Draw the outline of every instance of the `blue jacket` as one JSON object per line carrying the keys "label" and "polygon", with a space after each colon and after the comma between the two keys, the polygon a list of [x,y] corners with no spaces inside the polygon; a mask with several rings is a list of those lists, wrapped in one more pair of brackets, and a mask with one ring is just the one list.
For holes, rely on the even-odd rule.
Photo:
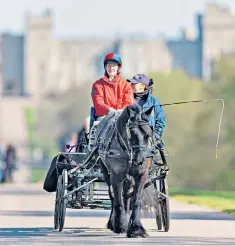
{"label": "blue jacket", "polygon": [[154,106],[154,110],[153,110],[149,120],[150,125],[153,127],[155,134],[159,135],[158,136],[162,137],[162,134],[165,128],[165,121],[166,123],[165,114],[163,109],[160,105],[160,103],[158,99],[154,97],[150,92],[147,99],[143,106],[143,111],[145,112],[150,108],[153,106]]}

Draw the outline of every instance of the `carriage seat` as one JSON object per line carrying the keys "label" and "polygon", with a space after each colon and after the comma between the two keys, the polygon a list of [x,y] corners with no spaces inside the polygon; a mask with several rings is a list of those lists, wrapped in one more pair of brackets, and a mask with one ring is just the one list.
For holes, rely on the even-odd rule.
{"label": "carriage seat", "polygon": [[95,142],[96,127],[100,122],[101,121],[97,121],[98,116],[97,118],[95,115],[95,109],[96,108],[92,107],[90,109],[90,116],[89,133],[89,139],[88,148],[90,152],[94,146]]}
{"label": "carriage seat", "polygon": [[92,126],[96,126],[100,123],[100,119],[99,121],[97,120],[98,118],[95,114],[95,109],[96,108],[92,107],[90,109],[90,121],[89,132],[91,130]]}
{"label": "carriage seat", "polygon": [[96,108],[92,107],[90,109],[90,118],[89,131],[90,133],[91,128],[96,120],[97,118],[95,115],[95,109]]}

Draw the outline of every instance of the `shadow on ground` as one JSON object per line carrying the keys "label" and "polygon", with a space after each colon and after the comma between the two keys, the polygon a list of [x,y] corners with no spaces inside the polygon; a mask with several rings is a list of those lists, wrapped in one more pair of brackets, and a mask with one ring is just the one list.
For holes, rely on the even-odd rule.
{"label": "shadow on ground", "polygon": [[[84,243],[87,245],[131,245],[141,245],[145,244],[154,245],[158,244],[159,245],[235,245],[235,240],[228,238],[213,238],[215,239],[204,237],[179,237],[167,236],[167,232],[164,237],[163,234],[159,232],[159,236],[150,236],[146,238],[130,239],[126,238],[124,234],[117,235],[111,232],[106,229],[85,227],[83,228],[67,228],[62,232],[53,231],[53,229],[45,227],[46,228],[1,228],[0,231],[0,245],[6,245],[6,240],[7,238],[7,245],[10,245],[10,243],[18,243],[20,238],[21,243],[26,243],[23,245],[40,245],[40,243],[44,245],[51,245],[67,243],[70,245],[78,245]],[[156,230],[151,230],[147,231],[151,234],[151,233],[156,232]],[[1,240],[1,239],[5,238],[5,240]]]}
{"label": "shadow on ground", "polygon": [[[216,212],[172,212],[171,215],[171,219],[176,220],[219,220],[217,221],[226,220],[233,221],[235,220],[235,216],[232,216],[224,213]],[[85,210],[67,210],[66,215],[66,217],[94,217],[98,218],[98,217],[102,218],[107,217],[107,219],[111,211],[107,210],[97,210],[87,209]],[[51,217],[55,214],[54,213],[53,211],[16,211],[0,210],[0,216],[17,216],[30,217],[34,216],[39,217]],[[142,218],[154,218],[154,212],[142,212]]]}

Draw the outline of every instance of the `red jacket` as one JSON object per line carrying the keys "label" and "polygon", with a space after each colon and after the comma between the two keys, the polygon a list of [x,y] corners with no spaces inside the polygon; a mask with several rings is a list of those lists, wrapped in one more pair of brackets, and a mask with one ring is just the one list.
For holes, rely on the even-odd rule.
{"label": "red jacket", "polygon": [[103,77],[96,81],[93,85],[91,94],[95,110],[95,115],[98,116],[103,116],[108,114],[108,108],[112,108],[116,110],[125,108],[125,107],[133,104],[134,102],[132,89],[129,83],[118,75],[117,75],[111,83],[106,76]]}

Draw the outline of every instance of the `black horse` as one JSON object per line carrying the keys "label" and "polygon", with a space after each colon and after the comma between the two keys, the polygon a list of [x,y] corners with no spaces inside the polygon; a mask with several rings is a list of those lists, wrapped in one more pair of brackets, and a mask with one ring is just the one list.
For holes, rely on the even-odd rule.
{"label": "black horse", "polygon": [[[148,112],[143,113],[137,105],[133,105],[125,108],[121,114],[115,114],[107,116],[103,119],[97,127],[96,135],[98,150],[99,160],[105,180],[108,185],[110,199],[112,203],[112,207],[107,227],[115,233],[127,233],[127,237],[145,237],[147,234],[140,220],[141,200],[141,195],[148,178],[148,174],[152,158],[146,158],[147,149],[152,139],[153,133],[152,129],[149,124],[149,117],[153,108],[149,108]],[[128,213],[130,206],[130,200],[128,194],[131,188],[133,188],[133,194],[131,205],[132,211],[128,222]]]}

